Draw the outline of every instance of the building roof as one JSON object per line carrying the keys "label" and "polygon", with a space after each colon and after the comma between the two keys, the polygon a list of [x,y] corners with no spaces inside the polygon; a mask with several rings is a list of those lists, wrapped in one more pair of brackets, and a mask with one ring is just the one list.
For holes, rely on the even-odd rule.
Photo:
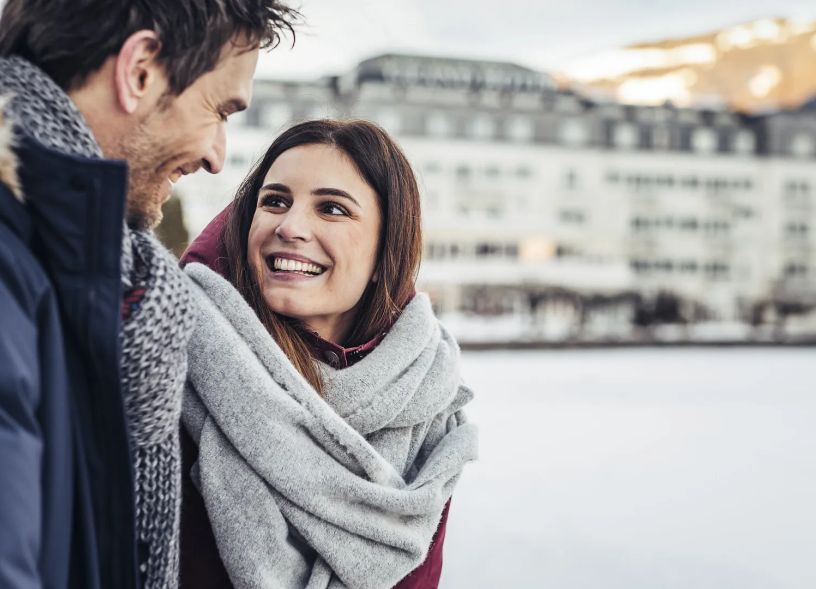
{"label": "building roof", "polygon": [[378,81],[403,84],[413,86],[424,86],[458,88],[467,88],[475,90],[489,89],[515,91],[535,91],[556,90],[556,84],[552,77],[544,73],[515,64],[506,62],[403,54],[385,54],[365,60],[358,65],[355,71],[359,82],[368,81]]}

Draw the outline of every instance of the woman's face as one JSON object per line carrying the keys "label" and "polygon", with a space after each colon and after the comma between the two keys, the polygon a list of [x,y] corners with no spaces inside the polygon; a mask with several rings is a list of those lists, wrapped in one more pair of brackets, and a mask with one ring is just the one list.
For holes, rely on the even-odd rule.
{"label": "woman's face", "polygon": [[282,315],[298,319],[325,339],[340,343],[349,332],[356,315],[356,307],[369,283],[374,280],[379,237],[382,220],[377,195],[361,176],[352,160],[336,147],[316,144],[295,147],[282,153],[270,167],[257,198],[256,207],[248,237],[248,261],[256,276],[266,303],[271,310]]}

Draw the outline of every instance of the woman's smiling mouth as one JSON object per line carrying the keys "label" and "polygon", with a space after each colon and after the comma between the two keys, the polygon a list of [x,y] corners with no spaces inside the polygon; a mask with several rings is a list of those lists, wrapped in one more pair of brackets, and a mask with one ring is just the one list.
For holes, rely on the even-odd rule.
{"label": "woman's smiling mouth", "polygon": [[267,267],[276,275],[285,274],[295,274],[312,277],[324,273],[326,269],[320,265],[307,259],[298,257],[297,259],[293,256],[282,254],[273,254],[266,258]]}

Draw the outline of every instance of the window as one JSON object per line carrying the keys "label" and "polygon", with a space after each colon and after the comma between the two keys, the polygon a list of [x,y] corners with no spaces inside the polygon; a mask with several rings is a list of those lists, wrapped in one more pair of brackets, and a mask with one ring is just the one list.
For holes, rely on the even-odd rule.
{"label": "window", "polygon": [[671,141],[671,136],[668,128],[664,126],[658,126],[653,128],[652,133],[652,145],[653,149],[660,150],[669,149]]}
{"label": "window", "polygon": [[730,272],[730,267],[723,262],[717,261],[705,264],[703,268],[706,275],[709,279],[719,280],[727,278]]}
{"label": "window", "polygon": [[712,129],[706,128],[697,128],[692,135],[692,148],[696,153],[705,154],[709,154],[714,152],[717,146],[717,135]]}
{"label": "window", "polygon": [[803,158],[811,157],[814,153],[814,139],[812,135],[808,133],[797,133],[792,139],[790,145],[790,152],[792,156]]}
{"label": "window", "polygon": [[733,145],[735,153],[742,155],[750,154],[754,151],[756,142],[755,136],[751,131],[745,130],[740,130],[735,134]]}
{"label": "window", "polygon": [[447,248],[445,244],[434,242],[429,242],[427,249],[427,255],[429,259],[444,259],[446,256]]}
{"label": "window", "polygon": [[529,141],[533,139],[534,131],[533,121],[526,117],[514,117],[508,122],[507,133],[509,138],[514,141],[523,142]]}
{"label": "window", "polygon": [[684,260],[679,263],[679,269],[680,273],[688,274],[692,274],[697,272],[698,268],[698,263],[694,260]]}
{"label": "window", "polygon": [[790,204],[796,205],[808,203],[810,196],[810,183],[803,181],[789,180],[783,186],[783,193],[786,201]]}
{"label": "window", "polygon": [[441,165],[437,162],[431,161],[426,163],[423,167],[424,172],[429,175],[434,175],[440,173],[442,169]]}
{"label": "window", "polygon": [[561,210],[560,215],[560,221],[566,224],[583,224],[586,219],[584,212],[579,210],[571,209]]}
{"label": "window", "polygon": [[787,237],[795,239],[804,239],[808,237],[809,231],[809,225],[805,223],[801,222],[788,222],[785,227],[785,233]]}
{"label": "window", "polygon": [[516,170],[516,176],[524,179],[532,177],[532,169],[527,166],[519,166]]}
{"label": "window", "polygon": [[559,140],[565,145],[573,147],[577,147],[585,145],[588,141],[588,132],[585,123],[578,119],[564,119],[561,124],[559,130]]}
{"label": "window", "polygon": [[567,94],[559,94],[556,99],[555,106],[555,110],[560,113],[566,113],[571,114],[580,112],[581,108],[580,102],[575,96]]}
{"label": "window", "polygon": [[452,122],[447,114],[442,112],[433,112],[428,115],[427,124],[427,131],[429,135],[436,137],[445,137],[450,136],[453,132],[453,126]]}
{"label": "window", "polygon": [[793,262],[789,262],[784,269],[784,273],[787,278],[801,278],[807,276],[808,272],[808,267],[803,263]]}
{"label": "window", "polygon": [[645,231],[649,230],[651,226],[651,221],[647,218],[638,216],[630,219],[630,226],[635,232]]}
{"label": "window", "polygon": [[613,142],[615,146],[621,149],[631,149],[635,147],[637,142],[637,135],[635,127],[633,125],[625,123],[621,123],[614,126],[613,133]]}
{"label": "window", "polygon": [[476,244],[475,253],[477,257],[486,257],[493,256],[499,253],[500,249],[498,245],[490,243],[481,242]]}
{"label": "window", "polygon": [[468,126],[469,134],[478,139],[492,139],[495,132],[495,124],[492,118],[486,115],[478,115],[472,119]]}
{"label": "window", "polygon": [[652,128],[648,126],[642,126],[639,130],[638,147],[641,149],[649,150],[654,148],[654,138]]}
{"label": "window", "polygon": [[472,172],[470,167],[463,164],[456,167],[456,177],[458,181],[462,182],[466,182],[470,180]]}

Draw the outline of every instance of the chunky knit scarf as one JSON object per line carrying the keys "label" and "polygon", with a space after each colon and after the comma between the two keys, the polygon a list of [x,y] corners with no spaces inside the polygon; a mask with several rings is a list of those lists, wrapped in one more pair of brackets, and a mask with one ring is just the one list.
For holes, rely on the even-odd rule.
{"label": "chunky knit scarf", "polygon": [[[158,242],[151,233],[132,230],[125,226],[123,233],[122,275],[123,291],[140,291],[139,302],[131,306],[123,319],[121,332],[123,388],[136,477],[137,527],[143,585],[149,589],[175,588],[177,584],[180,495],[180,456],[178,435],[181,395],[187,367],[186,354],[187,343],[194,325],[193,303],[188,285],[175,260]],[[0,96],[11,96],[7,112],[16,128],[32,136],[48,147],[64,153],[92,158],[102,158],[101,151],[82,115],[70,99],[47,75],[24,59],[12,57],[0,59]]]}
{"label": "chunky knit scarf", "polygon": [[465,463],[477,457],[476,431],[460,410],[473,396],[460,382],[458,346],[434,317],[427,296],[417,294],[379,345],[357,364],[339,371],[322,364],[326,392],[322,399],[295,369],[236,290],[228,282],[202,264],[189,264],[185,270],[193,279],[201,316],[190,343],[190,382],[184,397],[183,422],[200,449],[192,474],[206,504],[220,556],[236,589],[389,588],[423,562],[442,512]]}

